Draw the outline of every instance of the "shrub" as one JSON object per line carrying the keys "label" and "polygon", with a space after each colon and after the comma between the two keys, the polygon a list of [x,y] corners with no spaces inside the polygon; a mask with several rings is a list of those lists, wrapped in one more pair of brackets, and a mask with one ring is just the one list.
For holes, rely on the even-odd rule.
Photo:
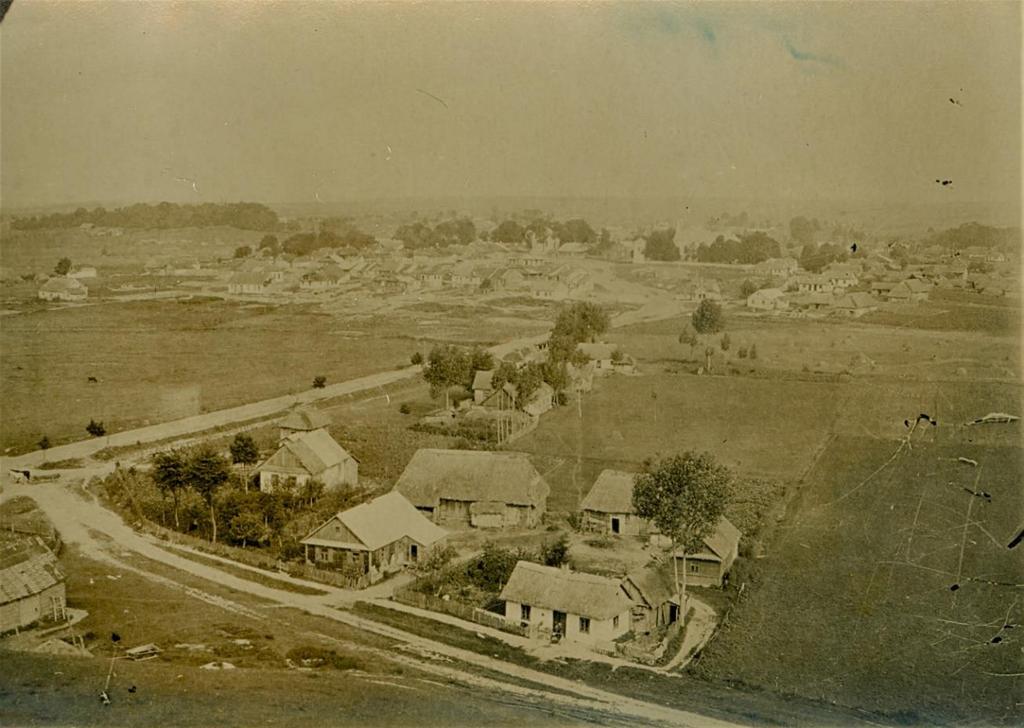
{"label": "shrub", "polygon": [[410,361],[412,365],[417,366],[422,364],[424,360],[423,356],[420,352],[416,352],[410,357]]}
{"label": "shrub", "polygon": [[101,437],[105,435],[106,431],[102,422],[96,422],[92,418],[86,428],[87,433],[95,437]]}
{"label": "shrub", "polygon": [[572,512],[567,516],[566,521],[570,528],[577,532],[582,529],[582,514],[579,512]]}
{"label": "shrub", "polygon": [[749,358],[753,360],[753,359],[757,359],[757,351],[756,344],[751,344],[749,352]]}
{"label": "shrub", "polygon": [[313,383],[313,387],[318,389],[326,387],[326,377],[322,375],[319,375],[314,378]]}
{"label": "shrub", "polygon": [[51,447],[51,443],[48,437],[44,435],[38,443],[38,447],[42,450],[46,450]]}
{"label": "shrub", "polygon": [[447,566],[457,555],[457,551],[450,545],[446,545],[442,548],[433,550],[427,560],[423,563],[422,568],[427,571],[436,572],[441,570]]}
{"label": "shrub", "polygon": [[407,415],[411,413],[411,408],[409,403],[402,403],[399,408],[399,412],[404,415]]}
{"label": "shrub", "polygon": [[745,347],[740,347],[737,352],[740,359],[744,359],[747,358],[748,352],[747,348]]}
{"label": "shrub", "polygon": [[720,340],[720,347],[723,352],[727,352],[731,345],[731,340],[728,333],[724,333]]}
{"label": "shrub", "polygon": [[556,395],[556,404],[560,406],[564,406],[568,404],[569,398],[566,392],[562,391],[558,391]]}
{"label": "shrub", "polygon": [[540,557],[544,565],[557,567],[563,565],[568,560],[569,544],[567,534],[562,533],[559,538],[552,542],[544,544],[541,548]]}

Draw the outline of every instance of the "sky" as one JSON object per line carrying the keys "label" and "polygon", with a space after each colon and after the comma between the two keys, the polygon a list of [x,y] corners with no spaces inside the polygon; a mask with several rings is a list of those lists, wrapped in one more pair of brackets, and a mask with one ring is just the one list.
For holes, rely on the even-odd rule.
{"label": "sky", "polygon": [[1018,3],[631,3],[470,3],[138,2],[15,0],[0,28],[0,196],[4,208],[81,202],[226,201],[302,202],[440,196],[720,197],[793,200],[848,199],[917,203],[1021,200],[1021,11]]}

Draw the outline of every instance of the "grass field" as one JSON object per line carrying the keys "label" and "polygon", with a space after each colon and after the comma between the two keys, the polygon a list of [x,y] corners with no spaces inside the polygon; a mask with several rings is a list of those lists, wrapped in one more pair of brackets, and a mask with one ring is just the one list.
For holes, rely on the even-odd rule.
{"label": "grass field", "polygon": [[[1006,547],[1024,522],[1020,485],[1024,476],[1021,448],[972,443],[969,429],[952,439],[935,438],[927,431],[913,448],[896,453],[897,442],[846,435],[833,440],[808,476],[801,500],[794,504],[752,586],[731,615],[727,626],[705,653],[697,669],[702,676],[871,709],[906,722],[955,722],[973,719],[988,723],[1020,724],[1020,660],[1024,597],[1021,593],[1024,553]],[[977,468],[956,461],[960,455],[978,460]],[[986,491],[992,500],[972,495],[966,489]]]}

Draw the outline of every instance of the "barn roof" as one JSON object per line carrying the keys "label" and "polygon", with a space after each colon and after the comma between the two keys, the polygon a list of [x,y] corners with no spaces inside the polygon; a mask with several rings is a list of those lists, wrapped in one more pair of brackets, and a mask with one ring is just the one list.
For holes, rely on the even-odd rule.
{"label": "barn roof", "polygon": [[290,411],[288,415],[280,421],[279,426],[280,428],[304,431],[309,431],[327,427],[330,422],[329,418],[320,411],[303,408],[297,408]]}
{"label": "barn roof", "polygon": [[476,390],[478,389],[489,390],[493,388],[492,384],[494,372],[493,370],[479,370],[475,372],[472,389]]}
{"label": "barn roof", "polygon": [[37,537],[0,540],[0,604],[5,604],[34,595],[64,581],[64,575],[59,566],[55,554]]}
{"label": "barn roof", "polygon": [[437,507],[440,499],[467,501],[499,501],[506,504],[542,506],[545,502],[550,490],[525,453],[431,449],[421,449],[416,452],[396,484],[395,489],[406,497],[417,507]]}
{"label": "barn roof", "polygon": [[519,560],[500,595],[501,600],[516,602],[540,608],[556,610],[594,619],[608,619],[629,610],[632,604],[619,580],[586,573],[575,572]]}
{"label": "barn roof", "polygon": [[267,466],[300,467],[314,477],[319,475],[328,469],[354,457],[335,441],[325,429],[314,430],[294,433],[283,440],[278,450],[259,466],[259,470]]}
{"label": "barn roof", "polygon": [[663,565],[652,565],[627,574],[626,579],[635,587],[649,607],[656,608],[669,601],[677,603],[677,599],[674,580],[670,570]]}
{"label": "barn roof", "polygon": [[447,536],[445,531],[433,523],[423,515],[405,498],[399,493],[393,491],[333,516],[335,517],[359,540],[359,544],[344,544],[315,536],[326,524],[321,525],[301,542],[313,545],[354,547],[361,550],[375,550],[394,542],[404,537],[408,537],[426,547]]}
{"label": "barn roof", "polygon": [[601,472],[581,505],[581,509],[605,513],[620,513],[627,514],[633,512],[632,498],[635,474],[618,470],[606,469]]}

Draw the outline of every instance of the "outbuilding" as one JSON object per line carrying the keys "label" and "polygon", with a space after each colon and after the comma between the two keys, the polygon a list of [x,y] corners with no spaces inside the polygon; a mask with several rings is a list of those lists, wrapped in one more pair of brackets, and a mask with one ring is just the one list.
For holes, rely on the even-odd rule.
{"label": "outbuilding", "polygon": [[63,619],[66,602],[65,577],[54,554],[39,537],[0,537],[0,634],[18,630],[43,621],[55,621]]}

